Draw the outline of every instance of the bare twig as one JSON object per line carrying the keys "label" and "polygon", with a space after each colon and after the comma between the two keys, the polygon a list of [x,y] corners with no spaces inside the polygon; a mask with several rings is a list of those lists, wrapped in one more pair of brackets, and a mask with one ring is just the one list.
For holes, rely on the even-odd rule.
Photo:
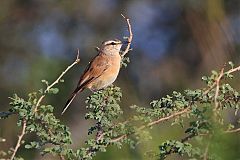
{"label": "bare twig", "polygon": [[[43,99],[48,91],[56,84],[60,81],[60,80],[66,73],[69,69],[70,69],[76,64],[80,62],[79,55],[79,48],[77,51],[77,56],[75,61],[63,71],[61,75],[49,86],[48,86],[44,92],[44,93],[38,100],[34,109],[34,112],[37,112],[37,109]],[[27,121],[24,119],[22,123],[23,123],[22,126],[22,131],[19,137],[18,136],[18,140],[13,152],[13,154],[11,156],[10,160],[13,160],[21,144],[22,139],[26,132],[26,127]]]}
{"label": "bare twig", "polygon": [[[148,124],[147,127],[150,127],[163,121],[164,121],[168,120],[177,116],[179,116],[186,113],[190,112],[190,107],[186,108],[183,110],[178,112],[174,112],[176,113],[170,115],[166,117],[161,118]],[[146,127],[142,127],[142,129],[144,128]]]}
{"label": "bare twig", "polygon": [[230,69],[230,70],[225,73],[230,74],[237,71],[240,71],[240,66],[238,66],[238,67]]}
{"label": "bare twig", "polygon": [[54,82],[46,88],[44,92],[45,94],[42,95],[37,102],[37,103],[34,109],[34,112],[37,112],[38,107],[43,99],[46,95],[46,94],[53,86],[57,84],[66,73],[69,70],[75,65],[80,62],[79,53],[79,49],[77,49],[77,56],[74,62],[66,68]]}
{"label": "bare twig", "polygon": [[18,136],[18,140],[12,154],[10,160],[13,160],[17,152],[17,151],[21,144],[22,139],[25,134],[26,126],[26,120],[24,119],[22,123],[23,123],[21,134]]}
{"label": "bare twig", "polygon": [[231,133],[240,132],[240,128],[238,128],[236,129],[229,130],[223,131],[226,133]]}
{"label": "bare twig", "polygon": [[123,135],[118,137],[111,140],[111,143],[120,141],[121,140],[127,137],[129,135],[125,134]]}
{"label": "bare twig", "polygon": [[131,43],[133,38],[133,35],[130,22],[130,19],[126,17],[122,14],[121,15],[125,20],[127,22],[129,34],[129,37],[127,37],[128,44],[125,50],[123,51],[122,56],[123,57],[129,52]]}
{"label": "bare twig", "polygon": [[[104,137],[105,134],[108,134],[105,132],[98,136],[98,138],[96,139],[98,141]],[[122,122],[122,124],[126,124],[131,121],[130,120],[126,120],[126,121]],[[112,128],[114,128],[117,124],[113,125]],[[119,124],[119,123],[118,124]]]}

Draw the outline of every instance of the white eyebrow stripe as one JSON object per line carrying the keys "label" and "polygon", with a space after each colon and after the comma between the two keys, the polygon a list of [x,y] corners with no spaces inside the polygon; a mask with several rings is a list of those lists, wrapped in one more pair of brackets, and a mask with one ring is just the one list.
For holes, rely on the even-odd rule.
{"label": "white eyebrow stripe", "polygon": [[107,45],[108,45],[112,43],[116,43],[117,44],[121,42],[120,40],[108,40],[110,41],[106,41],[102,44]]}

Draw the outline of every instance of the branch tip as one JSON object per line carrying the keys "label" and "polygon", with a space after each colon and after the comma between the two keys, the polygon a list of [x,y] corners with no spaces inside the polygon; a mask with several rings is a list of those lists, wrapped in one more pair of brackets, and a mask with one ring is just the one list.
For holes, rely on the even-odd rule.
{"label": "branch tip", "polygon": [[127,18],[121,13],[121,16],[125,19]]}
{"label": "branch tip", "polygon": [[129,51],[130,47],[133,37],[132,29],[131,28],[130,19],[125,16],[122,14],[121,15],[125,20],[127,24],[128,28],[129,36],[128,37],[124,37],[125,40],[126,38],[128,43],[126,48],[123,52],[122,57],[124,57]]}
{"label": "branch tip", "polygon": [[77,63],[80,62],[80,57],[79,59],[80,51],[78,47],[77,50],[77,54],[76,61]]}

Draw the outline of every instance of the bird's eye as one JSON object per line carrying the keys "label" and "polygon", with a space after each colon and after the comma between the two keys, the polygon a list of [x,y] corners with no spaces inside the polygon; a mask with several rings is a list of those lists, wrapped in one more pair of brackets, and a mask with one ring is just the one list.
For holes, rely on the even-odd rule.
{"label": "bird's eye", "polygon": [[111,42],[111,45],[115,45],[115,43],[113,42]]}

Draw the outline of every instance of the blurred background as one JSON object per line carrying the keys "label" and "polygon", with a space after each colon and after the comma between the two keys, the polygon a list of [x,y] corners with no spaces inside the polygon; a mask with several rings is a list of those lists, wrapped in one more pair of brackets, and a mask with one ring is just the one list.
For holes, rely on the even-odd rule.
{"label": "blurred background", "polygon": [[[81,74],[91,58],[97,54],[93,47],[100,45],[102,41],[116,38],[121,39],[128,34],[126,24],[120,14],[122,13],[130,18],[134,37],[132,45],[133,50],[128,55],[131,61],[127,68],[122,68],[119,76],[114,84],[120,87],[123,91],[122,106],[126,116],[130,105],[135,104],[147,107],[150,101],[169,94],[174,90],[193,89],[205,86],[201,81],[201,77],[210,73],[212,69],[219,70],[226,62],[231,61],[239,65],[240,61],[240,0],[234,0],[131,0],[126,1],[118,0],[83,0],[79,1],[69,0],[0,0],[0,108],[1,112],[8,110],[9,97],[16,92],[19,96],[26,97],[28,93],[44,87],[40,80],[45,79],[51,82],[71,63],[75,60],[76,49],[80,47],[80,54],[81,62],[65,75],[65,82],[58,85],[60,93],[54,96],[46,97],[45,102],[54,105],[56,116],[70,128],[74,142],[73,147],[82,146],[87,136],[87,130],[89,123],[84,120],[85,108],[85,98],[90,95],[91,91],[85,91],[76,98],[64,116],[59,115],[68,97],[76,85]],[[152,130],[153,140],[140,145],[136,150],[131,150],[126,145],[124,149],[120,150],[110,146],[108,152],[98,154],[95,159],[149,159],[144,156],[144,152],[149,150],[158,151],[158,145],[167,138],[183,138],[183,132],[180,128],[172,129],[167,125],[159,126]],[[0,121],[0,137],[4,137],[8,141],[0,145],[0,149],[15,145],[19,129],[16,125],[16,116]],[[234,151],[240,151],[240,142],[227,136],[224,140],[229,143],[228,148],[220,148],[219,153],[224,152],[227,159],[235,159],[237,156]],[[26,160],[55,159],[52,157],[41,157],[38,152],[27,152],[21,148],[19,152]],[[231,81],[234,87],[240,89],[239,81]],[[230,112],[227,119],[234,121]]]}

